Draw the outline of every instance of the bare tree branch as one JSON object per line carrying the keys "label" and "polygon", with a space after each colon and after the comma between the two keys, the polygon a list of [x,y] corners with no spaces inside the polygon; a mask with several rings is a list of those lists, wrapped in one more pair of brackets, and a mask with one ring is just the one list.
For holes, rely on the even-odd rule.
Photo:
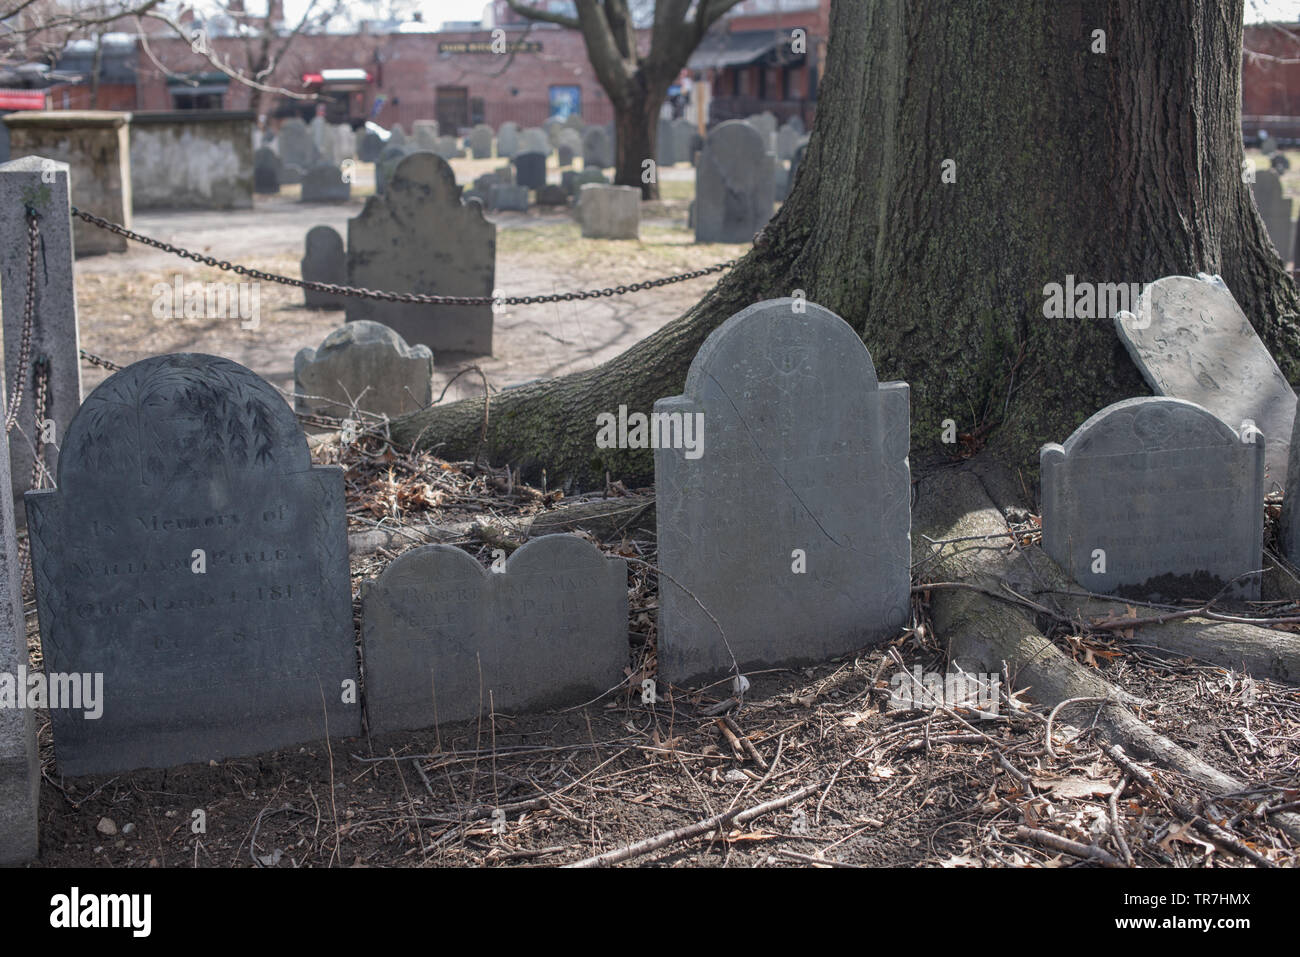
{"label": "bare tree branch", "polygon": [[573,30],[581,30],[581,24],[575,19],[558,14],[525,5],[519,0],[507,0],[507,4],[511,10],[529,19],[557,24]]}

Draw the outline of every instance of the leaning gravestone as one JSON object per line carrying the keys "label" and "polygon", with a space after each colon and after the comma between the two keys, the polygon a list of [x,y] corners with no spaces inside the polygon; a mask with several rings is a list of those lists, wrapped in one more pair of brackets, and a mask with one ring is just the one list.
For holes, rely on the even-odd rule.
{"label": "leaning gravestone", "polygon": [[368,718],[372,732],[411,730],[472,718],[492,710],[512,712],[584,704],[621,684],[628,661],[627,577],[625,560],[609,557],[579,536],[559,534],[532,539],[511,555],[499,573],[487,570],[466,552],[448,545],[425,545],[404,553],[363,589],[363,645],[366,664]]}
{"label": "leaning gravestone", "polygon": [[775,210],[775,156],[765,149],[762,135],[752,126],[742,121],[727,121],[715,127],[706,139],[696,175],[695,237],[697,242],[748,243],[771,218]]}
{"label": "leaning gravestone", "polygon": [[254,192],[263,195],[277,194],[280,190],[282,164],[277,154],[267,147],[261,147],[254,152]]}
{"label": "leaning gravestone", "polygon": [[347,202],[350,198],[351,184],[345,179],[339,166],[332,164],[320,164],[309,171],[303,178],[300,202],[336,203]]}
{"label": "leaning gravestone", "polygon": [[592,184],[586,184],[579,188],[576,215],[584,238],[621,240],[626,239],[639,239],[639,226],[641,190],[635,187],[612,186]]}
{"label": "leaning gravestone", "polygon": [[102,675],[102,714],[94,721],[63,708],[51,712],[58,765],[65,776],[155,768],[267,751],[332,735],[359,734],[359,707],[344,700],[358,678],[353,632],[342,468],[312,465],[305,436],[284,399],[265,381],[229,359],[195,354],[153,356],[112,375],[87,397],[65,435],[56,490],[31,491],[26,496],[38,614],[47,671]]}
{"label": "leaning gravestone", "polygon": [[292,165],[305,170],[309,169],[320,161],[320,155],[312,138],[310,130],[302,120],[295,117],[284,121],[278,130],[279,156],[285,165]]}
{"label": "leaning gravestone", "polygon": [[585,169],[604,169],[614,165],[614,158],[610,138],[603,128],[593,126],[586,129],[583,134],[583,146],[582,151]]}
{"label": "leaning gravestone", "polygon": [[[305,238],[305,255],[301,262],[301,275],[304,280],[340,285],[347,285],[347,272],[346,255],[342,238],[336,230],[328,226],[321,225],[310,229]],[[304,288],[305,307],[311,309],[344,309],[347,303],[347,297],[341,295]]]}
{"label": "leaning gravestone", "polygon": [[516,154],[514,161],[516,182],[531,189],[540,189],[546,182],[546,154],[534,151],[527,151]]}
{"label": "leaning gravestone", "polygon": [[500,158],[511,158],[519,151],[519,126],[510,120],[500,125],[497,136],[497,153]]}
{"label": "leaning gravestone", "polygon": [[[0,866],[16,865],[35,858],[38,851],[38,809],[41,774],[35,727],[36,717],[33,711],[0,693]],[[0,683],[6,677],[13,682],[9,694],[26,696],[28,683],[20,678],[29,665],[21,576],[22,565],[16,540],[14,502],[8,493],[0,496]],[[8,442],[0,442],[0,487],[8,488],[11,484],[10,461]],[[5,414],[4,390],[0,389],[0,420]]]}
{"label": "leaning gravestone", "polygon": [[493,131],[491,127],[484,124],[479,124],[472,128],[468,138],[472,159],[483,159],[492,157],[493,137]]}
{"label": "leaning gravestone", "polygon": [[297,353],[294,364],[296,407],[298,411],[340,417],[348,416],[354,402],[358,410],[394,417],[432,405],[433,353],[424,345],[409,346],[397,333],[382,324],[362,320],[348,323],[330,333],[317,349],[304,348]]}
{"label": "leaning gravestone", "polygon": [[1135,313],[1120,313],[1115,320],[1118,334],[1152,390],[1159,395],[1188,400],[1211,411],[1230,427],[1239,432],[1247,420],[1264,434],[1269,485],[1285,486],[1296,395],[1230,292],[1219,282],[1176,275],[1158,280],[1144,290]]}
{"label": "leaning gravestone", "polygon": [[[446,296],[491,297],[494,289],[496,226],[484,219],[479,203],[463,204],[454,174],[447,162],[434,154],[417,151],[400,162],[382,196],[369,197],[360,215],[348,221],[348,285],[376,289]],[[491,305],[464,306],[405,304],[348,298],[347,320],[370,319],[394,329],[407,343],[428,345],[436,355],[445,352],[491,353],[493,317]]]}
{"label": "leaning gravestone", "polygon": [[1177,601],[1186,598],[1211,599],[1227,587],[1226,595],[1250,600],[1259,598],[1259,575],[1234,580],[1261,567],[1265,447],[1252,430],[1240,435],[1211,412],[1191,402],[1163,397],[1144,397],[1117,402],[1088,419],[1062,444],[1046,444],[1041,452],[1043,547],[1071,578],[1087,590],[1142,600]]}
{"label": "leaning gravestone", "polygon": [[656,401],[649,436],[655,457],[660,581],[659,674],[676,684],[725,673],[736,661],[741,669],[830,658],[897,635],[910,618],[910,547],[909,394],[906,383],[878,383],[868,350],[852,327],[830,311],[799,298],[759,302],[727,320],[704,341],[689,370],[684,395]]}
{"label": "leaning gravestone", "polygon": [[1279,176],[1271,169],[1256,171],[1256,177],[1252,190],[1255,204],[1265,225],[1270,238],[1283,264],[1292,259],[1291,243],[1292,239],[1291,199],[1284,196]]}

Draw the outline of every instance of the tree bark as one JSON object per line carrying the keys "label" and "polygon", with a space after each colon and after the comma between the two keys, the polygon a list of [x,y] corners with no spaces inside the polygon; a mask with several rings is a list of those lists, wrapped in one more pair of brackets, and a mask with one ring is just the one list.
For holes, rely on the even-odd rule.
{"label": "tree bark", "polygon": [[[1082,420],[1111,402],[1149,392],[1107,318],[1045,319],[1045,286],[1050,283],[1147,283],[1169,274],[1220,273],[1290,380],[1300,379],[1297,291],[1273,250],[1243,177],[1239,106],[1243,0],[1192,0],[1174,5],[1127,0],[1007,0],[996,4],[834,0],[818,119],[791,196],[742,262],[686,314],[599,368],[494,397],[484,449],[492,461],[548,470],[552,486],[593,487],[611,477],[640,482],[654,474],[649,452],[595,448],[595,414],[619,408],[648,412],[656,398],[679,393],[691,360],[707,334],[745,305],[800,290],[859,329],[882,378],[911,383],[914,462],[952,457],[941,439],[944,419],[1034,477],[1041,443],[1064,440]],[[464,456],[477,450],[483,402],[468,401],[415,413],[395,422],[394,437]],[[1104,31],[1106,52],[1093,52],[1095,29]]]}

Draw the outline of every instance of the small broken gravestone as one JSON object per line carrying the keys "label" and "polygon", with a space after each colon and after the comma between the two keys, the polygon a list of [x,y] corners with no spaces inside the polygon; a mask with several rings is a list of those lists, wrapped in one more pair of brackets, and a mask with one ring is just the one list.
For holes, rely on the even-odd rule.
{"label": "small broken gravestone", "polygon": [[1260,576],[1250,574],[1261,567],[1264,495],[1264,443],[1255,429],[1240,434],[1207,409],[1180,399],[1147,396],[1114,403],[1085,421],[1063,444],[1046,444],[1041,451],[1043,548],[1072,580],[1089,591],[1141,600],[1175,602],[1185,598],[1208,600],[1220,594],[1249,601],[1259,597]]}
{"label": "small broken gravestone", "polygon": [[[628,447],[654,447],[660,590],[658,649],[660,675],[678,685],[730,671],[822,660],[897,636],[910,620],[910,547],[909,392],[906,382],[879,383],[868,351],[854,328],[830,311],[799,297],[758,302],[731,317],[705,339],[689,369],[683,395],[656,401],[650,422],[625,421]],[[624,410],[619,410],[618,441],[622,441]],[[597,434],[598,447],[616,436]]]}
{"label": "small broken gravestone", "polygon": [[506,559],[503,551],[490,571],[461,549],[447,545],[427,545],[405,552],[362,589],[362,625],[369,727],[375,733],[418,729],[479,716],[491,710],[512,712],[584,704],[621,685],[629,659],[626,561],[608,556],[577,535],[555,534],[532,539]]}
{"label": "small broken gravestone", "polygon": [[51,709],[57,763],[65,776],[163,767],[257,753],[360,731],[342,468],[312,465],[304,434],[282,395],[251,371],[225,358],[195,354],[151,356],[112,375],[86,398],[64,437],[56,489],[27,492],[26,499],[44,664],[49,672],[102,676],[101,714],[93,721],[73,709]]}
{"label": "small broken gravestone", "polygon": [[[305,238],[305,254],[301,262],[301,275],[304,280],[339,285],[347,285],[347,271],[346,255],[342,238],[334,228],[322,225],[311,228]],[[304,288],[305,307],[311,309],[344,309],[348,300],[346,296]]]}
{"label": "small broken gravestone", "polygon": [[346,202],[350,199],[351,191],[350,182],[344,179],[341,169],[337,164],[319,164],[308,171],[302,182],[300,202],[335,203]]}
{"label": "small broken gravestone", "polygon": [[1292,200],[1284,195],[1278,173],[1271,169],[1257,170],[1252,189],[1254,201],[1264,223],[1268,234],[1282,262],[1287,264],[1291,259],[1292,225],[1291,216]]}
{"label": "small broken gravestone", "polygon": [[579,189],[576,212],[583,238],[620,240],[627,239],[639,239],[641,189],[632,187],[586,184]]}
{"label": "small broken gravestone", "polygon": [[746,121],[727,121],[714,128],[705,141],[696,172],[696,204],[694,226],[696,242],[749,243],[775,212],[775,155],[767,151],[762,134]]}
{"label": "small broken gravestone", "polygon": [[304,348],[297,353],[294,363],[296,407],[300,412],[319,413],[340,418],[348,417],[354,404],[360,410],[391,418],[432,405],[433,353],[424,345],[409,346],[397,333],[380,323],[360,320],[347,323],[331,332],[317,349]]}
{"label": "small broken gravestone", "polygon": [[1161,277],[1141,292],[1136,312],[1120,313],[1114,318],[1118,334],[1154,393],[1190,401],[1209,410],[1237,432],[1248,422],[1263,433],[1266,444],[1267,483],[1285,487],[1296,395],[1223,281],[1182,276]]}
{"label": "small broken gravestone", "polygon": [[514,163],[516,174],[515,179],[517,183],[530,189],[540,189],[546,182],[546,155],[535,151],[526,151],[517,154],[514,158]]}
{"label": "small broken gravestone", "polygon": [[[415,152],[402,159],[383,195],[368,197],[361,213],[348,221],[348,286],[428,295],[490,298],[494,294],[496,226],[484,219],[480,203],[463,203],[452,169],[445,160],[430,152]],[[347,320],[369,319],[387,325],[411,344],[426,344],[437,356],[444,351],[491,355],[493,319],[492,304],[470,306],[409,304],[348,298]]]}

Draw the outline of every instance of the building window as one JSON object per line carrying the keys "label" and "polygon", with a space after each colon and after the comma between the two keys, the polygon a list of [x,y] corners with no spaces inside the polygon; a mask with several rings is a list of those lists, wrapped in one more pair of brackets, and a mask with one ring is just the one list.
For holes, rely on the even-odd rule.
{"label": "building window", "polygon": [[566,85],[564,86],[550,86],[549,91],[549,115],[565,119],[572,115],[581,116],[581,87],[574,85]]}

